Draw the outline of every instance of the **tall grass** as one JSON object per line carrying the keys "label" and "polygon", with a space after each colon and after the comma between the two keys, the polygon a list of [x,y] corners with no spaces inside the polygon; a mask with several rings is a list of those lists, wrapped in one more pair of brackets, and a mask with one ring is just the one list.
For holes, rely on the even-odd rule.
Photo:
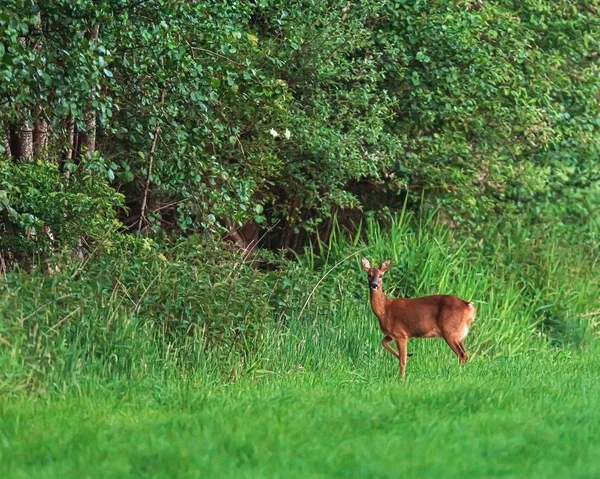
{"label": "tall grass", "polygon": [[[286,333],[291,340],[283,341],[279,355],[288,369],[297,364],[326,369],[338,362],[348,370],[365,368],[376,371],[383,357],[394,363],[380,347],[381,334],[374,316],[369,307],[366,279],[360,268],[359,260],[363,254],[376,263],[388,258],[392,259],[392,269],[384,279],[384,292],[390,297],[413,297],[431,294],[454,294],[476,303],[478,314],[467,341],[467,349],[474,355],[492,358],[540,352],[554,347],[583,348],[593,341],[598,329],[594,314],[600,304],[597,297],[598,281],[594,265],[578,250],[563,248],[555,243],[537,244],[524,237],[489,237],[478,243],[462,238],[431,218],[418,222],[410,215],[402,215],[383,227],[376,221],[366,221],[362,235],[349,239],[338,230],[334,232],[334,241],[319,256],[309,251],[299,259],[311,269],[330,273],[315,295],[315,305],[298,321],[291,322]],[[448,354],[448,361],[455,361],[444,343],[433,340],[413,340],[408,347],[421,358]],[[339,260],[362,250],[361,254],[353,256],[345,263],[336,266]],[[313,273],[315,282],[321,275]]]}
{"label": "tall grass", "polygon": [[[68,272],[50,278],[41,274],[10,273],[0,284],[0,391],[4,394],[73,390],[128,381],[187,379],[197,384],[226,384],[242,377],[264,378],[308,372],[339,375],[353,381],[365,376],[385,375],[397,369],[392,357],[380,347],[381,334],[369,306],[366,279],[358,264],[363,254],[375,262],[392,258],[392,268],[384,280],[384,290],[387,295],[408,297],[441,293],[453,294],[475,302],[479,313],[465,345],[474,360],[549,351],[555,347],[578,348],[589,346],[599,330],[595,313],[599,308],[597,267],[582,251],[518,232],[501,236],[494,230],[480,242],[464,238],[432,219],[402,214],[385,225],[368,219],[352,237],[335,227],[328,244],[299,256],[294,261],[276,260],[277,268],[269,272],[235,257],[216,256],[188,241],[169,250],[126,250],[92,260],[75,281]],[[408,368],[416,373],[441,363],[454,368],[456,360],[442,341],[416,340],[409,342],[410,351],[416,353]]]}

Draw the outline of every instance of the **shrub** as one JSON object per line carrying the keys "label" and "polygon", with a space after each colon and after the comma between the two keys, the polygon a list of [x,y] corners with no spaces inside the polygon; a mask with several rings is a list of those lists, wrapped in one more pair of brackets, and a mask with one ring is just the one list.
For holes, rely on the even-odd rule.
{"label": "shrub", "polygon": [[123,205],[123,197],[119,194],[90,169],[83,169],[81,173],[74,174],[69,177],[59,171],[59,167],[51,163],[15,163],[0,159],[0,252],[5,262],[16,261],[31,265],[39,264],[39,260],[62,253],[70,255],[76,247],[87,247],[95,240],[107,235],[107,232],[118,230],[120,224],[116,220],[116,209]]}

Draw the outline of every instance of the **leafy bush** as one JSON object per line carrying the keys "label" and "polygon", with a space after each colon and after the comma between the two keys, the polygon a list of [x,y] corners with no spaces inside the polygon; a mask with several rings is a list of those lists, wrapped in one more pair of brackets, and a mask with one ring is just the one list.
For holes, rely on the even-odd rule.
{"label": "leafy bush", "polygon": [[278,225],[270,232],[274,245],[292,246],[291,236],[304,230],[328,236],[332,210],[396,208],[407,192],[422,192],[427,205],[439,207],[445,221],[478,227],[500,214],[510,218],[560,202],[578,203],[586,195],[590,206],[570,208],[581,224],[597,204],[598,150],[600,20],[594,2],[486,1],[395,2],[383,4],[375,0],[285,2],[280,0],[192,2],[187,1],[106,3],[57,0],[38,3],[8,0],[0,13],[0,102],[4,107],[0,121],[12,140],[24,125],[42,120],[48,124],[49,148],[60,151],[67,166],[79,164],[81,138],[97,135],[96,148],[103,154],[105,178],[125,194],[134,222],[147,196],[146,215],[156,232],[161,225],[187,232],[229,229],[247,223]]}
{"label": "leafy bush", "polygon": [[18,260],[24,263],[37,264],[39,257],[45,258],[54,253],[66,252],[70,254],[74,248],[83,246],[82,241],[92,241],[106,236],[108,232],[118,230],[119,224],[116,220],[116,208],[123,205],[123,197],[111,188],[90,169],[85,169],[79,174],[75,174],[67,178],[54,163],[15,163],[0,159],[0,251],[5,261]]}

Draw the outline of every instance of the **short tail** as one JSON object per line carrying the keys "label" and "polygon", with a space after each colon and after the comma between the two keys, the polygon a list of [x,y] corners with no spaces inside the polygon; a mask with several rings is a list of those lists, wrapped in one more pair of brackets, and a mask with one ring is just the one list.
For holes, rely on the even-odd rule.
{"label": "short tail", "polygon": [[467,316],[468,314],[467,325],[471,324],[475,318],[477,311],[474,305],[474,302],[469,302],[465,301],[465,303],[468,309]]}

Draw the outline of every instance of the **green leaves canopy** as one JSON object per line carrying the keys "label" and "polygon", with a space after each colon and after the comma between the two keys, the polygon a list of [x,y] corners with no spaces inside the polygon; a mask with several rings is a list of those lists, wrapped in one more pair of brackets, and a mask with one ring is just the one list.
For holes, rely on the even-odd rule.
{"label": "green leaves canopy", "polygon": [[[449,221],[478,223],[495,215],[518,213],[529,207],[595,190],[598,177],[598,57],[600,34],[597,2],[546,1],[380,2],[374,0],[285,2],[280,0],[192,2],[174,0],[105,2],[53,0],[39,1],[9,0],[0,13],[0,100],[4,126],[18,124],[31,110],[51,123],[57,152],[63,143],[65,118],[70,114],[84,131],[86,112],[91,106],[99,122],[97,147],[105,164],[102,175],[125,194],[130,207],[139,204],[151,157],[154,163],[150,178],[153,219],[176,222],[181,229],[216,229],[223,218],[232,224],[282,220],[291,226],[316,224],[335,208],[394,207],[407,191],[424,194],[427,204],[440,207]],[[98,42],[88,40],[88,33],[95,24],[101,25]],[[156,136],[156,152],[150,149]]]}

